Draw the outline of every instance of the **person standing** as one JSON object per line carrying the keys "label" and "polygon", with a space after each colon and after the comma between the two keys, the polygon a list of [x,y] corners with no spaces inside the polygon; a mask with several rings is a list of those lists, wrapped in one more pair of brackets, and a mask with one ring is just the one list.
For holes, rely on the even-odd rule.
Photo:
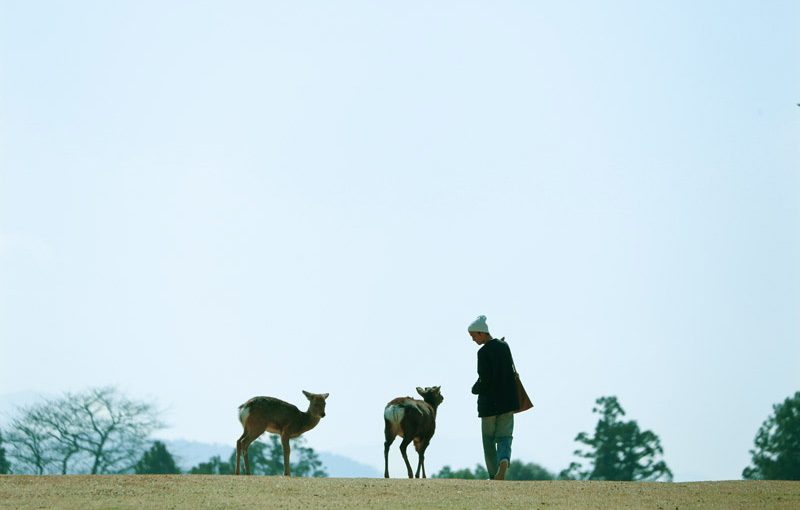
{"label": "person standing", "polygon": [[514,413],[519,407],[514,368],[510,349],[504,340],[491,338],[485,316],[481,315],[469,325],[468,331],[474,342],[481,346],[477,353],[479,378],[472,388],[472,393],[478,396],[478,414],[481,420],[482,441],[486,466],[490,479],[504,480],[510,462],[514,420]]}

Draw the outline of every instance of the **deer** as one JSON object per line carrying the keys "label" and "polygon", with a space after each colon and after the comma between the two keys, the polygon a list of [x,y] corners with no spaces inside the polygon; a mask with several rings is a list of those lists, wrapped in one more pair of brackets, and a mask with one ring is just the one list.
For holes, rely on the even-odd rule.
{"label": "deer", "polygon": [[243,454],[246,475],[251,475],[248,454],[249,445],[266,431],[280,436],[283,449],[284,463],[284,476],[290,476],[290,448],[289,441],[314,428],[325,415],[326,400],[329,394],[315,394],[303,390],[302,392],[310,402],[307,412],[300,411],[296,406],[276,398],[264,396],[253,397],[239,407],[239,419],[244,429],[243,433],[236,443],[236,457],[235,474],[240,475],[240,459]]}
{"label": "deer", "polygon": [[424,463],[425,452],[435,431],[435,421],[438,407],[444,399],[440,392],[440,386],[424,388],[417,387],[416,391],[424,400],[414,399],[410,397],[399,397],[388,402],[384,410],[385,432],[384,454],[385,460],[385,468],[384,477],[389,479],[388,460],[389,449],[397,435],[403,438],[400,446],[400,450],[407,469],[409,478],[414,478],[406,451],[407,446],[413,441],[419,459],[415,477],[426,478]]}

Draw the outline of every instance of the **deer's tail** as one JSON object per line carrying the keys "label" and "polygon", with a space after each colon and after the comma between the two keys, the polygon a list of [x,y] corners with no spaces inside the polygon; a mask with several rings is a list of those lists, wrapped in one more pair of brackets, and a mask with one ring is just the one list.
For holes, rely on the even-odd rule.
{"label": "deer's tail", "polygon": [[239,414],[238,412],[239,420],[244,428],[245,424],[250,413],[250,408],[246,403],[239,406]]}
{"label": "deer's tail", "polygon": [[398,405],[388,405],[384,411],[384,419],[394,425],[399,425],[402,420],[404,416],[405,410],[404,408]]}

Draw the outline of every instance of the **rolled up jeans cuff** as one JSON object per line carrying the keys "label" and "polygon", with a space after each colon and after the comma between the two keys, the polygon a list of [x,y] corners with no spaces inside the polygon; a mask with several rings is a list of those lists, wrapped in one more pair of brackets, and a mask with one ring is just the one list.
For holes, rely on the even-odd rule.
{"label": "rolled up jeans cuff", "polygon": [[510,436],[506,436],[497,438],[497,460],[498,464],[503,460],[507,460],[510,464],[512,437]]}

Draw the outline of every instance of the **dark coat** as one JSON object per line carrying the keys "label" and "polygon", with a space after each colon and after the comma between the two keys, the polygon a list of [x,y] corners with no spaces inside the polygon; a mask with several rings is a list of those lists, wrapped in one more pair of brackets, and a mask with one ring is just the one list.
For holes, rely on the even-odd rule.
{"label": "dark coat", "polygon": [[478,352],[478,368],[479,380],[473,385],[472,393],[478,395],[478,411],[479,417],[494,416],[517,410],[519,406],[515,376],[510,348],[504,340],[492,339],[481,347]]}

